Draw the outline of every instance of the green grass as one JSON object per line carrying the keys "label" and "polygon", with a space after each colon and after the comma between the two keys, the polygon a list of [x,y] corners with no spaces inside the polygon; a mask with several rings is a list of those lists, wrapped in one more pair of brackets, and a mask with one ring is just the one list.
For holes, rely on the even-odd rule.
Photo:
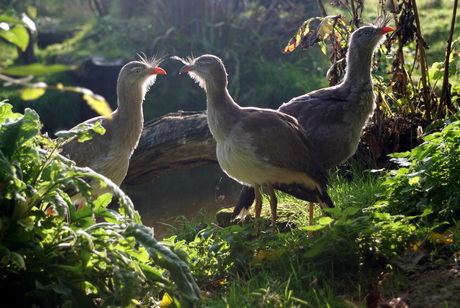
{"label": "green grass", "polygon": [[[210,307],[349,307],[350,303],[365,305],[366,294],[373,289],[387,296],[398,296],[400,291],[408,288],[408,271],[397,266],[394,259],[402,254],[412,244],[427,238],[431,231],[429,226],[414,224],[414,220],[401,214],[391,214],[378,202],[386,187],[381,183],[388,175],[367,171],[353,166],[345,175],[335,172],[331,173],[331,187],[329,192],[337,208],[328,211],[333,219],[324,216],[316,207],[314,225],[310,228],[308,218],[308,203],[282,193],[278,194],[279,204],[279,221],[289,222],[291,228],[281,229],[274,235],[269,225],[269,210],[265,199],[262,215],[265,224],[258,236],[254,235],[253,223],[248,222],[223,228],[207,222],[205,227],[194,228],[192,224],[203,225],[199,222],[182,221],[184,233],[177,227],[175,235],[165,240],[166,243],[175,243],[175,248],[183,253],[202,292],[205,306]],[[432,253],[433,262],[445,261],[442,255],[458,249],[458,243],[439,244],[425,242],[424,247]],[[310,237],[309,230],[315,230]]]}
{"label": "green grass", "polygon": [[[308,237],[308,203],[296,199],[286,194],[278,194],[280,206],[280,220],[289,220],[293,229],[272,234],[270,228],[262,229],[260,236],[254,236],[253,225],[249,223],[222,228],[210,226],[197,232],[195,239],[190,240],[190,223],[184,222],[184,237],[180,233],[166,241],[176,242],[176,248],[183,249],[188,256],[191,268],[204,294],[205,304],[210,307],[343,307],[346,300],[361,300],[366,286],[361,283],[366,281],[367,269],[363,269],[359,262],[350,262],[359,252],[359,247],[352,247],[356,234],[347,233],[349,228],[342,228],[336,232],[331,232],[335,227],[328,224],[321,225],[321,230],[314,232],[313,238]],[[373,176],[366,173],[354,175],[355,179],[352,183],[336,174],[332,175],[331,195],[339,208],[333,213],[333,217],[347,208],[355,208],[351,213],[361,208],[369,207],[376,199],[375,195],[379,192],[378,179]],[[267,206],[264,206],[263,216],[269,218]],[[347,251],[339,247],[354,248]],[[318,208],[315,214],[320,215]],[[320,219],[316,223],[322,224]],[[326,255],[333,250],[332,254]]]}

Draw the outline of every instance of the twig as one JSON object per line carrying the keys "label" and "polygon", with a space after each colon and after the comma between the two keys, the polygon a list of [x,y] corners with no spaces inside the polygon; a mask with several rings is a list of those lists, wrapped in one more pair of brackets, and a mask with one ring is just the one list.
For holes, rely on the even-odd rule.
{"label": "twig", "polygon": [[317,0],[318,5],[322,15],[324,17],[328,16],[324,6],[322,2],[322,0]]}

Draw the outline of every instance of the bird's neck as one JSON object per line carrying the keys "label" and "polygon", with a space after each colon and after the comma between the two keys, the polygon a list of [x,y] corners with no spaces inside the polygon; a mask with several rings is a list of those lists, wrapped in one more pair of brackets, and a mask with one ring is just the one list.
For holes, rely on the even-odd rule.
{"label": "bird's neck", "polygon": [[347,62],[346,73],[343,82],[344,86],[348,85],[354,87],[356,87],[368,83],[370,84],[372,79],[371,72],[371,68],[373,56],[373,50],[369,50],[361,49],[355,47],[351,45],[347,53]]}
{"label": "bird's neck", "polygon": [[[144,89],[132,89],[118,92],[118,107],[112,114],[112,118],[114,130],[119,138],[115,141],[119,143],[118,146],[134,150],[140,138],[142,132],[144,120],[142,104],[144,99],[145,91]],[[126,90],[129,87],[125,87]]]}
{"label": "bird's neck", "polygon": [[225,140],[233,126],[234,122],[237,121],[241,108],[238,104],[236,104],[230,95],[226,87],[214,88],[216,87],[206,87],[207,101],[207,107],[208,125],[213,136],[218,143],[221,143]]}

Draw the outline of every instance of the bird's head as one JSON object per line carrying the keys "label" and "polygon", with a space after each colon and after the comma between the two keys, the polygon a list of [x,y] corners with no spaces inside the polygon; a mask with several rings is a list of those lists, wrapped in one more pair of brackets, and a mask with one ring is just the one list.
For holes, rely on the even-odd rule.
{"label": "bird's head", "polygon": [[222,87],[227,87],[227,73],[224,65],[221,59],[213,55],[206,54],[196,58],[189,57],[191,58],[184,59],[176,57],[172,58],[178,60],[185,64],[181,69],[179,73],[189,73],[190,76],[198,82],[200,86],[206,90],[209,86]]}
{"label": "bird's head", "polygon": [[148,59],[145,55],[139,55],[140,60],[136,61],[132,61],[123,66],[119,74],[118,80],[118,84],[123,87],[128,87],[137,88],[141,90],[145,94],[148,90],[150,86],[154,84],[157,75],[162,74],[167,74],[165,70],[158,66],[164,60],[161,58],[152,58]]}
{"label": "bird's head", "polygon": [[370,50],[372,51],[380,45],[385,38],[385,34],[389,32],[394,31],[394,29],[388,26],[390,19],[385,16],[379,16],[372,24],[368,24],[357,29],[352,35],[350,39],[350,46],[355,46],[359,49],[363,50],[364,49]]}

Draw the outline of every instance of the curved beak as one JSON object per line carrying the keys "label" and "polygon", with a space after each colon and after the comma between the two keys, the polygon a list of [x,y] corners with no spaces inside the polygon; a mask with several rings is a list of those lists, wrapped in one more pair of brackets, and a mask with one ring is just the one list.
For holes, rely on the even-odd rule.
{"label": "curved beak", "polygon": [[380,34],[386,34],[386,33],[394,31],[394,29],[390,27],[384,27],[380,32]]}
{"label": "curved beak", "polygon": [[185,65],[180,69],[179,74],[180,74],[188,72],[193,71],[193,66],[191,65]]}
{"label": "curved beak", "polygon": [[166,76],[167,72],[165,70],[159,67],[157,67],[153,69],[150,73],[150,75],[165,74]]}

